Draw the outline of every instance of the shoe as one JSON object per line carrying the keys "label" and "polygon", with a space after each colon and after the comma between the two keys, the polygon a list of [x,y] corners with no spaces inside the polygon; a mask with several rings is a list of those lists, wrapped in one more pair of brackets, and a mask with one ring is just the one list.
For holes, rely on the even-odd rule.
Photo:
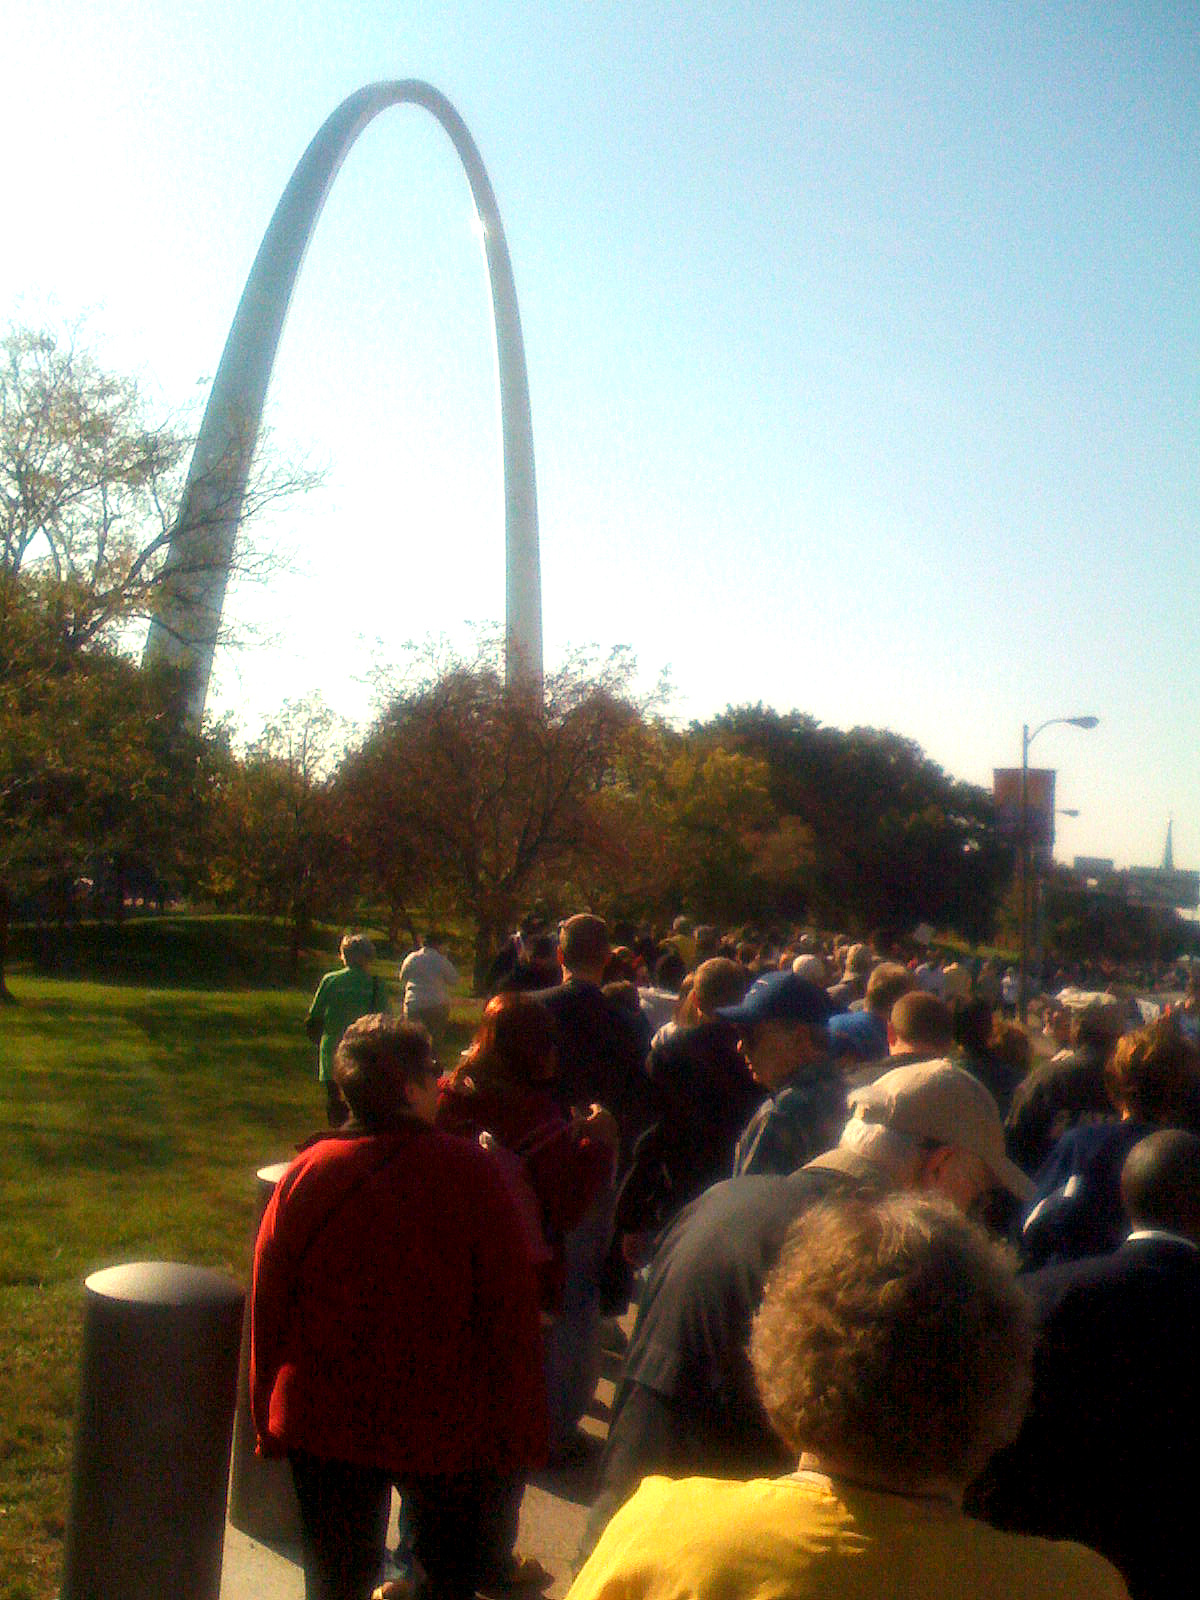
{"label": "shoe", "polygon": [[551,1468],[561,1470],[576,1467],[589,1460],[598,1443],[583,1429],[576,1427],[550,1449],[548,1461]]}
{"label": "shoe", "polygon": [[553,1584],[554,1576],[536,1557],[514,1553],[499,1572],[490,1575],[479,1587],[482,1594],[507,1594],[516,1590],[545,1590]]}
{"label": "shoe", "polygon": [[599,1348],[606,1353],[619,1356],[626,1355],[628,1348],[628,1337],[616,1317],[601,1319],[599,1325]]}

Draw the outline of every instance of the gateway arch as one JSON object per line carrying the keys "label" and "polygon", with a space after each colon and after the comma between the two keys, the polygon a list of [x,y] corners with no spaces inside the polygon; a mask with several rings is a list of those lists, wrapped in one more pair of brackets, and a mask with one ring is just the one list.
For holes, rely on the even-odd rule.
{"label": "gateway arch", "polygon": [[185,671],[188,712],[197,723],[202,718],[239,519],[274,359],[294,285],[308,244],[333,181],[357,137],[377,115],[395,105],[412,104],[428,109],[451,138],[465,171],[483,233],[491,289],[499,374],[505,496],[506,556],[506,680],[511,688],[523,684],[540,694],[543,668],[540,569],[532,430],[526,365],[512,268],[495,196],[475,143],[458,113],[440,92],[418,79],[369,84],[345,100],[323,124],[300,160],[278,204],[250,272],[222,354],[190,464],[181,504],[172,528],[159,600],[145,646],[144,665],[167,662]]}

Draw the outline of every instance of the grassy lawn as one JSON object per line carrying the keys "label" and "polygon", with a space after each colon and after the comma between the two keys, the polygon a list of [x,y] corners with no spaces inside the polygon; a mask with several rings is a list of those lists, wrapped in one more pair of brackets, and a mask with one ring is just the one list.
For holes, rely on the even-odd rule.
{"label": "grassy lawn", "polygon": [[[135,930],[120,960],[95,960],[96,951],[59,950],[59,968],[89,964],[108,981],[36,974],[19,966],[9,981],[20,1005],[0,1010],[0,1315],[0,1596],[7,1600],[50,1600],[60,1582],[82,1315],[82,1278],[100,1266],[141,1259],[171,1259],[217,1267],[244,1282],[252,1243],[256,1167],[283,1158],[323,1121],[323,1101],[301,1023],[318,971],[335,963],[320,956],[293,986],[273,981],[266,952],[254,946],[253,971],[212,952],[237,941],[228,924],[214,923],[197,943],[193,927],[182,942],[192,957],[180,967],[171,939]],[[466,1001],[455,1013],[460,1041],[476,1008]],[[131,949],[133,968],[156,982],[128,982]],[[218,975],[226,986],[189,987]]]}

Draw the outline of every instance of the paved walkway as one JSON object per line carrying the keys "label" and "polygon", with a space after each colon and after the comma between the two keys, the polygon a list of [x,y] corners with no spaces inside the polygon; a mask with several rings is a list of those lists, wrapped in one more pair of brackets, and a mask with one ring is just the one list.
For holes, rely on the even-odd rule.
{"label": "paved walkway", "polygon": [[[585,1524],[596,1456],[606,1431],[606,1419],[620,1362],[605,1356],[605,1367],[590,1414],[584,1419],[583,1428],[595,1445],[595,1453],[571,1471],[544,1470],[528,1485],[522,1505],[519,1538],[520,1551],[538,1557],[555,1575],[555,1584],[546,1592],[551,1600],[561,1600],[570,1585],[570,1566]],[[297,1551],[263,1544],[227,1524],[220,1600],[304,1600],[304,1581]],[[395,1505],[390,1542],[395,1538]]]}

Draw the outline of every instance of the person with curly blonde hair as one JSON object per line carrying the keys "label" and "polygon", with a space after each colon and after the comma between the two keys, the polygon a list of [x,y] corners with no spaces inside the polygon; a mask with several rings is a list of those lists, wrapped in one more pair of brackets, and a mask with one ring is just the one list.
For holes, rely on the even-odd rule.
{"label": "person with curly blonde hair", "polygon": [[776,1479],[649,1478],[612,1521],[570,1592],[569,1600],[682,1600],[717,1594],[728,1600],[843,1600],[909,1596],[930,1600],[1117,1600],[1128,1593],[1118,1573],[1100,1555],[1079,1545],[1002,1532],[966,1517],[961,1502],[967,1483],[1018,1429],[1031,1387],[1032,1318],[1004,1251],[946,1201],[897,1193],[879,1200],[849,1199],[813,1206],[794,1224],[753,1326],[751,1356],[766,1414],[798,1460],[797,1472]]}

